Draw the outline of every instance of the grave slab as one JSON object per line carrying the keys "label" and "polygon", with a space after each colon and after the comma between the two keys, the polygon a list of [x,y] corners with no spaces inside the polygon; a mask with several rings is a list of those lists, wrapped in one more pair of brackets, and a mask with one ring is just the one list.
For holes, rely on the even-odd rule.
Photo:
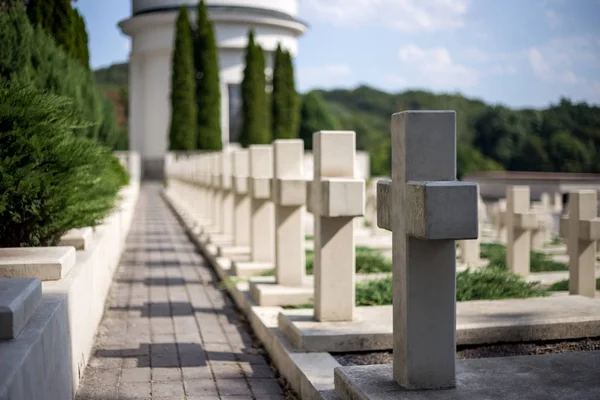
{"label": "grave slab", "polygon": [[15,279],[0,279],[0,340],[15,339],[40,305],[42,298],[41,280],[33,278],[19,278]]}
{"label": "grave slab", "polygon": [[250,256],[250,246],[230,246],[224,245],[226,246],[218,246],[218,253],[219,257],[225,257],[230,258],[233,260],[239,260],[248,259]]}
{"label": "grave slab", "polygon": [[74,247],[38,247],[34,248],[0,248],[0,278],[37,278],[43,281],[58,280],[66,276],[75,263],[76,259],[76,252]]}
{"label": "grave slab", "polygon": [[262,262],[248,262],[234,261],[232,264],[232,274],[238,277],[243,278],[248,278],[256,276],[259,276],[268,271],[274,269],[274,263]]}
{"label": "grave slab", "polygon": [[89,246],[93,237],[93,231],[91,227],[86,227],[79,229],[73,229],[67,232],[61,239],[59,243],[60,246],[73,246],[77,250],[86,250]]}
{"label": "grave slab", "polygon": [[[457,302],[457,317],[456,340],[457,345],[468,345],[516,342],[573,339],[600,336],[600,300],[587,298],[580,296],[555,296],[543,298]],[[306,351],[350,352],[357,351],[388,350],[392,348],[392,323],[393,311],[391,306],[356,307],[354,320],[342,322],[317,322],[312,315],[312,309],[284,310],[279,316],[279,328],[293,345]]]}
{"label": "grave slab", "polygon": [[250,280],[250,292],[254,301],[261,306],[294,306],[309,303],[314,296],[313,278],[304,277],[302,286],[288,286],[276,283],[275,277],[257,277]]}
{"label": "grave slab", "polygon": [[541,399],[556,400],[569,399],[588,400],[597,399],[600,392],[600,381],[597,374],[600,369],[600,352],[572,353],[469,360],[461,360],[456,362],[457,384],[455,389],[433,390],[409,390],[401,388],[393,378],[392,365],[380,365],[341,367],[335,369],[335,383],[336,393],[344,400],[386,400],[390,399],[415,400],[425,399],[430,400],[503,399],[511,400],[524,399]]}

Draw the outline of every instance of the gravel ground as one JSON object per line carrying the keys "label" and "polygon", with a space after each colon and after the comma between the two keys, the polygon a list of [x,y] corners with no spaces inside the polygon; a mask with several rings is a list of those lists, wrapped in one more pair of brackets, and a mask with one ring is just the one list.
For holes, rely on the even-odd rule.
{"label": "gravel ground", "polygon": [[[462,346],[457,349],[457,359],[467,359],[533,355],[583,351],[600,351],[600,338],[588,338],[586,339],[567,341],[559,341],[539,343],[519,343],[492,345],[488,345],[473,347],[468,347]],[[343,366],[380,364],[392,364],[392,351],[388,352],[351,353],[341,354],[332,354],[335,359]]]}

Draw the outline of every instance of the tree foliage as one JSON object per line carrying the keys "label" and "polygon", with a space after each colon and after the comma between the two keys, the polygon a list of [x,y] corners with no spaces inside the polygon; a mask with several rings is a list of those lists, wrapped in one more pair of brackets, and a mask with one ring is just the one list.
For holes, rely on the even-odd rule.
{"label": "tree foliage", "polygon": [[171,121],[169,133],[169,150],[189,151],[196,149],[197,121],[197,114],[195,98],[195,73],[193,59],[193,53],[192,32],[186,7],[181,7],[176,24],[174,49],[172,59],[171,104]]}
{"label": "tree foliage", "polygon": [[41,26],[34,28],[28,19],[23,6],[19,5],[10,12],[0,12],[0,77],[15,84],[31,85],[40,90],[69,98],[85,120],[92,122],[86,129],[78,130],[78,134],[99,140],[104,145],[113,148],[120,134],[112,129],[115,125],[114,109],[107,106],[107,100],[95,82],[92,73],[87,68],[67,54]]}
{"label": "tree foliage", "polygon": [[239,142],[243,147],[247,147],[252,144],[266,144],[270,143],[272,138],[270,130],[268,100],[266,89],[265,62],[265,57],[262,48],[254,41],[254,32],[251,30],[248,37],[248,42],[246,50],[244,75],[242,83],[242,113],[243,119]]}
{"label": "tree foliage", "polygon": [[290,52],[284,51],[279,44],[274,56],[272,107],[271,119],[273,139],[288,139],[298,137],[298,130],[297,123],[298,119],[297,98],[295,87],[293,65]]}
{"label": "tree foliage", "polygon": [[127,175],[120,163],[106,147],[98,146],[95,141],[73,133],[86,124],[81,116],[68,100],[4,82],[0,84],[0,247],[41,246],[56,245],[61,236],[70,229],[98,225],[113,209],[113,205],[121,186],[127,183]]}
{"label": "tree foliage", "polygon": [[221,103],[219,79],[219,70],[218,53],[215,41],[214,27],[208,16],[206,7],[203,0],[198,3],[197,12],[198,17],[194,37],[194,57],[196,84],[197,126],[197,149],[206,150],[221,150],[223,146],[221,131]]}
{"label": "tree foliage", "polygon": [[319,92],[312,91],[303,96],[300,117],[299,136],[304,142],[305,149],[312,149],[313,133],[323,130],[335,130],[339,129],[339,123],[330,112],[327,106]]}

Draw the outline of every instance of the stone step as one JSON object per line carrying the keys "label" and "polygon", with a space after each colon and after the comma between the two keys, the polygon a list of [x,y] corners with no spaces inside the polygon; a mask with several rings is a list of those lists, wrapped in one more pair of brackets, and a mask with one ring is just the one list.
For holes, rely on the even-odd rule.
{"label": "stone step", "polygon": [[16,338],[21,330],[25,326],[40,304],[42,297],[42,289],[40,279],[24,278],[18,278],[16,279],[0,279],[0,340],[7,340]]}
{"label": "stone step", "polygon": [[59,280],[65,276],[75,264],[76,258],[76,252],[74,247],[36,247],[34,248],[0,248],[0,278],[37,278],[43,281]]}

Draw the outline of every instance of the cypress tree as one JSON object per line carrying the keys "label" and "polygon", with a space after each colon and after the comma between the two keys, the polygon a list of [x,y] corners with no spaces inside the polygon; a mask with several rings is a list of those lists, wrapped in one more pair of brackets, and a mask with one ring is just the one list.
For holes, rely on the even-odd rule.
{"label": "cypress tree", "polygon": [[242,84],[242,111],[243,119],[242,128],[239,140],[241,145],[245,147],[251,144],[268,144],[271,140],[271,136],[269,131],[267,101],[265,70],[265,62],[264,53],[261,47],[255,44],[254,33],[251,29],[249,34],[246,52],[245,61],[246,62]]}
{"label": "cypress tree", "polygon": [[89,70],[89,64],[90,58],[88,44],[89,39],[84,18],[76,9],[73,9],[74,25],[74,29],[75,33],[74,37],[76,54],[75,59],[78,59]]}
{"label": "cypress tree", "polygon": [[197,148],[204,150],[221,150],[223,146],[221,134],[221,109],[218,56],[213,25],[209,19],[204,1],[200,0],[197,10],[197,26],[194,38],[194,55],[196,83],[197,125]]}
{"label": "cypress tree", "polygon": [[75,19],[70,0],[55,0],[54,3],[52,12],[51,29],[52,35],[57,44],[75,59],[78,59],[76,49],[75,28]]}
{"label": "cypress tree", "polygon": [[295,89],[293,65],[290,53],[282,50],[279,45],[275,54],[273,80],[272,125],[273,138],[282,139],[296,138],[298,134],[297,119],[298,121],[297,98],[297,94]]}
{"label": "cypress tree", "polygon": [[171,98],[172,113],[170,129],[170,137],[169,146],[170,150],[179,150],[190,151],[196,148],[196,127],[195,82],[195,74],[193,62],[193,51],[192,34],[187,10],[184,5],[180,11],[176,24],[175,40],[172,61],[172,75]]}
{"label": "cypress tree", "polygon": [[272,87],[272,111],[271,118],[273,139],[282,139],[290,137],[290,133],[286,131],[286,121],[287,115],[285,93],[287,89],[286,85],[285,62],[285,56],[280,44],[279,44],[274,55],[274,61]]}
{"label": "cypress tree", "polygon": [[289,125],[288,129],[291,134],[291,138],[298,138],[299,108],[299,98],[296,90],[295,83],[294,69],[292,57],[289,51],[284,51],[285,59],[285,65],[287,93],[287,105],[290,114],[289,121]]}
{"label": "cypress tree", "polygon": [[52,0],[29,0],[27,4],[27,14],[29,19],[33,26],[39,26],[43,29],[48,33],[52,33],[51,27],[52,15]]}

